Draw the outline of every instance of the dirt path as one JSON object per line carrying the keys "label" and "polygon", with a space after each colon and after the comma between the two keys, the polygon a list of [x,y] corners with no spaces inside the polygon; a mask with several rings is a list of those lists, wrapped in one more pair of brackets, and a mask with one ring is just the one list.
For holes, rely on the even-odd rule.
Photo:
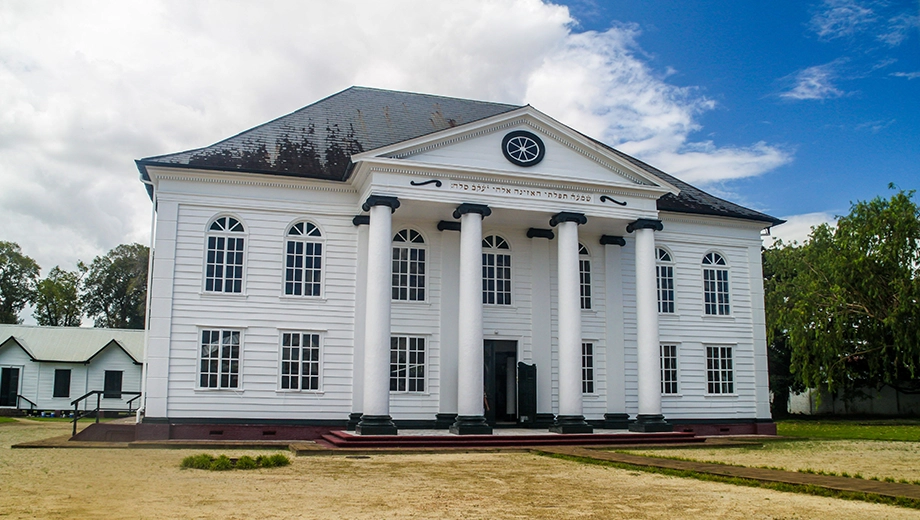
{"label": "dirt path", "polygon": [[[587,465],[528,454],[383,455],[360,460],[341,456],[296,458],[290,467],[250,471],[212,472],[178,469],[180,459],[201,450],[58,450],[10,450],[12,444],[66,433],[67,424],[55,423],[0,424],[0,517],[7,518],[398,518],[664,518],[684,517],[742,519],[796,518],[917,518],[917,511],[881,505],[778,492]],[[222,451],[232,456],[247,453]]]}

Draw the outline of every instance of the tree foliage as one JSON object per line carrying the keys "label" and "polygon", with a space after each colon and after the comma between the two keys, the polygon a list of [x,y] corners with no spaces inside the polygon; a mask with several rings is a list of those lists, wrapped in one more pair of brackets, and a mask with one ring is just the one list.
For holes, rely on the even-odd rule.
{"label": "tree foliage", "polygon": [[835,228],[825,224],[814,228],[809,242],[801,246],[779,244],[764,254],[768,330],[772,344],[779,338],[789,342],[791,370],[797,381],[807,386],[848,391],[868,386],[887,384],[898,387],[917,382],[920,363],[920,210],[913,200],[914,191],[900,191],[889,199],[878,198],[853,204],[848,215],[840,218]]}
{"label": "tree foliage", "polygon": [[77,326],[81,325],[82,309],[82,303],[79,296],[80,282],[80,274],[76,272],[65,271],[56,266],[49,272],[47,277],[38,282],[32,302],[35,308],[33,316],[39,326]]}
{"label": "tree foliage", "polygon": [[146,299],[149,248],[139,244],[121,244],[105,255],[96,257],[90,266],[80,263],[80,269],[84,274],[82,302],[87,315],[94,318],[95,327],[143,329],[145,325]]}
{"label": "tree foliage", "polygon": [[10,242],[0,241],[0,323],[9,324],[17,324],[22,322],[18,314],[32,298],[36,283],[39,276],[39,266],[33,259],[22,254],[19,244]]}

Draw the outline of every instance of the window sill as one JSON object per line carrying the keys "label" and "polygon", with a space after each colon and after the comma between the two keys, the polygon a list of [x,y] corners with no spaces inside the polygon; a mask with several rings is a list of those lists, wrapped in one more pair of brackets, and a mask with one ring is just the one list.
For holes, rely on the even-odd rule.
{"label": "window sill", "polygon": [[404,398],[421,397],[427,397],[431,396],[431,392],[421,392],[399,391],[389,391],[389,393],[392,397],[399,398],[404,395]]}
{"label": "window sill", "polygon": [[208,299],[220,299],[224,298],[239,299],[244,299],[248,298],[248,293],[238,293],[220,292],[216,292],[200,291],[199,294],[200,297]]}
{"label": "window sill", "polygon": [[659,319],[670,320],[676,320],[680,319],[680,315],[676,312],[672,313],[664,313],[658,312]]}
{"label": "window sill", "polygon": [[407,300],[391,300],[391,304],[395,306],[399,306],[403,305],[410,306],[424,306],[431,307],[432,303],[426,300],[421,301]]}
{"label": "window sill", "polygon": [[663,399],[676,398],[682,398],[683,394],[682,393],[670,394],[666,394],[662,393],[661,396]]}
{"label": "window sill", "polygon": [[223,392],[242,393],[244,390],[241,388],[195,388],[194,391],[197,392],[209,393],[214,392]]}
{"label": "window sill", "polygon": [[739,397],[739,394],[735,393],[713,394],[706,393],[708,394],[704,394],[704,398],[735,398]]}
{"label": "window sill", "polygon": [[715,315],[703,314],[701,318],[705,320],[724,321],[735,321],[735,315]]}
{"label": "window sill", "polygon": [[280,300],[300,301],[309,302],[315,302],[324,303],[328,300],[323,296],[313,296],[291,295],[282,294],[278,296]]}
{"label": "window sill", "polygon": [[583,399],[592,400],[597,400],[601,398],[601,395],[597,393],[583,393],[582,395]]}
{"label": "window sill", "polygon": [[325,394],[324,390],[305,390],[283,389],[276,389],[276,394],[291,394],[300,395],[317,396],[321,396]]}

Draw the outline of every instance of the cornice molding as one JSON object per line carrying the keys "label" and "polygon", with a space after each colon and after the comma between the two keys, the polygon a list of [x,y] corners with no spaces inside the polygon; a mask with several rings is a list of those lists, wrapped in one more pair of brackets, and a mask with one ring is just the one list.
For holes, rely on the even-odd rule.
{"label": "cornice molding", "polygon": [[207,177],[196,175],[185,176],[169,175],[160,175],[154,174],[153,176],[157,181],[162,180],[184,181],[219,184],[227,184],[249,186],[292,189],[300,189],[304,190],[356,194],[358,190],[344,185],[342,187],[324,186],[286,182],[258,181],[250,179],[230,179],[219,177]]}

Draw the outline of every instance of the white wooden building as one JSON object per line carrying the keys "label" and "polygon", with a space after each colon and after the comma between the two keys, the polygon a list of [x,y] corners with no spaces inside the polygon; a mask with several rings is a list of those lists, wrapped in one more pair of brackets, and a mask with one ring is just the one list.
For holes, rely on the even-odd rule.
{"label": "white wooden building", "polygon": [[138,160],[137,167],[156,208],[143,431],[139,438],[206,434],[216,425],[268,424],[323,428],[356,426],[359,433],[394,433],[397,428],[448,427],[456,433],[488,433],[494,426],[515,425],[582,433],[596,427],[734,433],[771,432],[769,407],[761,262],[761,231],[783,221],[717,198],[564,125],[531,107],[354,87],[206,148]]}
{"label": "white wooden building", "polygon": [[[136,403],[141,384],[144,331],[138,330],[68,327],[43,327],[0,324],[0,410],[61,411],[74,410],[71,402],[92,391],[101,391],[99,404],[105,409],[129,409],[128,401]],[[96,409],[97,401],[95,396],[78,404],[81,410]]]}

